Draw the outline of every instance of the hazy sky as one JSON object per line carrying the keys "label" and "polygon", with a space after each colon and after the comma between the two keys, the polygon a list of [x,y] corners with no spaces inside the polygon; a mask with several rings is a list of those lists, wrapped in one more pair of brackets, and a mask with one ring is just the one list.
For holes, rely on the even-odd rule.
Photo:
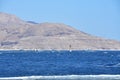
{"label": "hazy sky", "polygon": [[62,23],[73,26],[75,28],[88,33],[98,36],[107,37],[105,38],[115,39],[120,41],[120,0],[0,0],[0,12],[4,12],[14,14],[24,20],[29,21],[33,21],[41,23],[44,22],[53,22]]}

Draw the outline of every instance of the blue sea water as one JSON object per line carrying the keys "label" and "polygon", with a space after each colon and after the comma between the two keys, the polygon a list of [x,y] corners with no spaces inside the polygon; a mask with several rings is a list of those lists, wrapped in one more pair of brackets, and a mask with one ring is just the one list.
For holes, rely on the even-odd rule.
{"label": "blue sea water", "polygon": [[[38,78],[34,80],[44,80],[120,80],[120,51],[77,51],[79,50],[73,51],[64,51],[66,50],[61,51],[57,51],[53,50],[49,51],[50,50],[43,51],[25,50],[16,50],[6,51],[2,50],[4,51],[0,51],[0,80],[2,80],[10,78],[11,77],[16,79],[14,80],[21,80],[27,77],[28,80],[30,80],[30,78]],[[9,80],[13,80],[15,79],[11,79]]]}

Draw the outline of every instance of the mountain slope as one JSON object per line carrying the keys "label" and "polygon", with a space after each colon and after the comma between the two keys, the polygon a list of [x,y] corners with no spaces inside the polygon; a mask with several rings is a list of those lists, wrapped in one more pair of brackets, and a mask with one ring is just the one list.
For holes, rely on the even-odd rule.
{"label": "mountain slope", "polygon": [[0,49],[43,49],[57,49],[61,50],[70,49],[70,48],[76,50],[74,49],[80,50],[93,49],[91,50],[106,49],[113,49],[120,50],[120,42],[113,40],[105,39],[88,34],[75,29],[69,26],[64,24],[54,23],[42,23],[40,24],[29,21],[29,22],[24,21],[20,19],[13,15],[4,13],[0,13],[0,45]]}

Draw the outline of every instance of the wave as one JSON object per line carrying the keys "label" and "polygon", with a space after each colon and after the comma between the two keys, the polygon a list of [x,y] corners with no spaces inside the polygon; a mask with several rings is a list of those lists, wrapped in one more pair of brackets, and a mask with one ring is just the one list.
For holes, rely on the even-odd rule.
{"label": "wave", "polygon": [[100,80],[98,79],[103,80],[120,80],[120,75],[60,75],[58,76],[30,76],[16,77],[6,77],[0,78],[0,80],[87,80],[85,79],[90,80],[94,80],[92,79],[96,80]]}
{"label": "wave", "polygon": [[104,67],[120,67],[120,63],[116,63],[118,64],[109,64],[106,66]]}

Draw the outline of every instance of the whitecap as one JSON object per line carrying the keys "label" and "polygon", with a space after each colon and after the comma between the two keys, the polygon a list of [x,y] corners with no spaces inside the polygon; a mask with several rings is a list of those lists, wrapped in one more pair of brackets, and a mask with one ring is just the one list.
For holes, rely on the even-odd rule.
{"label": "whitecap", "polygon": [[104,51],[106,52],[102,52],[106,54],[109,52]]}
{"label": "whitecap", "polygon": [[120,67],[120,63],[117,63],[117,64],[112,67]]}

